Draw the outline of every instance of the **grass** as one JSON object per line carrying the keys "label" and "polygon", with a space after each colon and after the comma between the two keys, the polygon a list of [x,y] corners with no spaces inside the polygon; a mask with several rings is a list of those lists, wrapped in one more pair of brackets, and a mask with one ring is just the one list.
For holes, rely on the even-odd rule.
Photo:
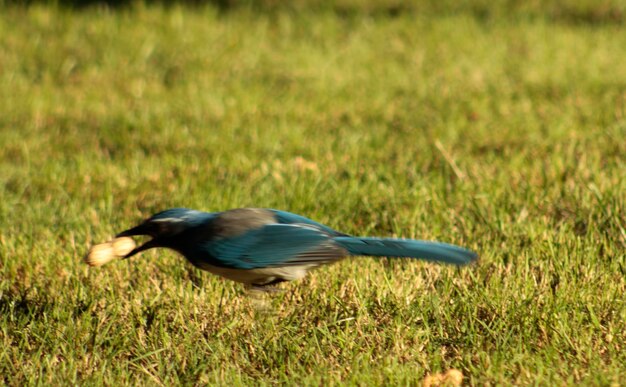
{"label": "grass", "polygon": [[[626,161],[626,36],[619,10],[607,2],[575,9],[580,18],[559,17],[556,1],[546,14],[518,11],[501,19],[465,8],[453,11],[401,9],[396,13],[360,12],[358,1],[349,13],[338,8],[258,9],[239,7],[136,5],[122,8],[3,5],[0,17],[0,371],[5,384],[361,384],[418,384],[427,374],[460,368],[470,384],[611,385],[626,379]],[[347,233],[449,241],[481,252],[480,264],[463,270],[413,261],[356,258],[322,269],[267,300],[273,312],[261,313],[242,287],[189,267],[175,254],[162,250],[92,270],[80,261],[87,248],[159,210],[177,205],[213,211],[244,206],[274,207],[300,213]]]}

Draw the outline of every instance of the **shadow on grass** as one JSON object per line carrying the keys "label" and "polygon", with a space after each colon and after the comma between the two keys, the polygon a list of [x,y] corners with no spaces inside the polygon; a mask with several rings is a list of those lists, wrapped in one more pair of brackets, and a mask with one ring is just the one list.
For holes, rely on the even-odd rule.
{"label": "shadow on grass", "polygon": [[[4,294],[0,293],[0,315],[7,317],[14,321],[29,321],[41,319],[45,313],[53,311],[58,306],[56,302],[48,297],[45,293],[37,295],[31,295],[32,288],[27,288],[14,291],[4,292]],[[77,317],[90,310],[90,305],[83,300],[77,299],[73,305],[64,305],[64,309],[70,312],[72,317]]]}

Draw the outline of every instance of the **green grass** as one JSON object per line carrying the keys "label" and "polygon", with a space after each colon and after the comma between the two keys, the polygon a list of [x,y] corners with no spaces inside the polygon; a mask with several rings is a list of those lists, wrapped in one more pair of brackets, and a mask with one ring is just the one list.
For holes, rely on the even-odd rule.
{"label": "green grass", "polygon": [[[0,379],[7,384],[327,384],[418,384],[425,375],[457,367],[471,384],[609,385],[626,379],[626,65],[626,37],[619,2],[565,8],[591,17],[562,18],[555,0],[544,14],[521,9],[505,17],[488,17],[471,7],[449,11],[409,9],[388,13],[372,12],[365,2],[348,3],[354,12],[300,5],[298,9],[232,7],[221,11],[211,6],[136,6],[117,9],[3,5],[0,14]],[[302,281],[285,285],[286,292],[269,297],[273,312],[262,313],[241,286],[193,269],[171,251],[153,251],[138,258],[90,269],[80,261],[90,244],[104,241],[153,212],[176,205],[212,211],[245,206],[274,207],[303,214],[347,233],[443,240],[480,251],[480,264],[463,270],[413,261],[355,258],[317,271]]]}

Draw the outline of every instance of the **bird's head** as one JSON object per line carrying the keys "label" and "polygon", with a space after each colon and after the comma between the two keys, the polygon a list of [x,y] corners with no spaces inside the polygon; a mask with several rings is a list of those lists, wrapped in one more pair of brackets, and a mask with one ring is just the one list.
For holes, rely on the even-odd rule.
{"label": "bird's head", "polygon": [[137,226],[117,234],[116,238],[122,237],[143,236],[150,236],[151,239],[129,252],[124,258],[129,258],[145,250],[158,247],[175,247],[179,241],[181,233],[200,224],[208,218],[212,214],[184,208],[173,208],[157,213]]}

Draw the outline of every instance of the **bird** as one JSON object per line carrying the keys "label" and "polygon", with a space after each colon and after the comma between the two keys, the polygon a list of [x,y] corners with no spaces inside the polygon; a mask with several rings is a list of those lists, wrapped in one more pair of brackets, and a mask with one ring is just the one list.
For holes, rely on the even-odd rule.
{"label": "bird", "polygon": [[[137,247],[132,240],[130,246],[117,255],[121,258],[129,258],[152,248],[166,248],[176,251],[198,268],[243,284],[247,287],[262,290],[282,282],[298,280],[306,276],[309,271],[322,265],[333,263],[350,256],[399,257],[420,259],[458,265],[466,265],[479,259],[476,253],[465,248],[445,243],[407,239],[351,236],[300,215],[280,210],[260,208],[240,208],[217,212],[206,212],[184,208],[173,208],[159,212],[135,226],[116,235],[116,241],[122,242],[132,237],[147,236],[152,238]],[[114,242],[104,250],[113,251]]]}

